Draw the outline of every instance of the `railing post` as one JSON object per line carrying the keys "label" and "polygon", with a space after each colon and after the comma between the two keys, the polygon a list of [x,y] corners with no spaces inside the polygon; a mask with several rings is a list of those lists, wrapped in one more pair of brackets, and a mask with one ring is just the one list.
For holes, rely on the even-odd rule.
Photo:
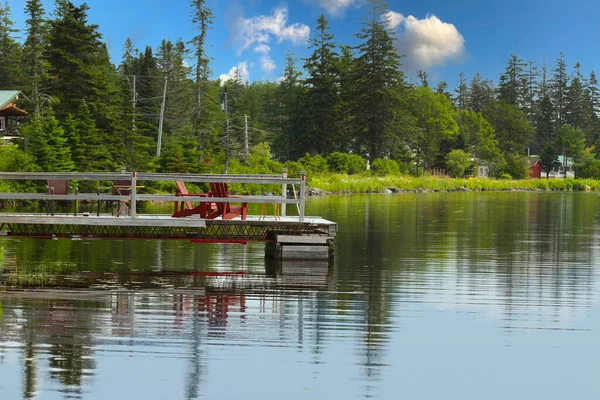
{"label": "railing post", "polygon": [[[77,216],[78,208],[78,199],[75,200],[74,209],[74,216]],[[79,193],[79,189],[77,186],[75,189],[75,195],[77,196]]]}
{"label": "railing post", "polygon": [[137,192],[136,187],[137,183],[136,172],[134,171],[132,172],[131,189],[130,193],[131,197],[131,218],[136,218],[136,196]]}
{"label": "railing post", "polygon": [[301,171],[301,180],[300,191],[299,195],[300,201],[299,218],[299,222],[304,222],[305,210],[305,195],[306,173],[305,171]]}
{"label": "railing post", "polygon": [[[282,184],[282,199],[286,200],[287,196],[287,183],[283,183],[285,184]],[[286,215],[286,203],[282,203],[281,206],[281,217],[285,217]],[[282,177],[287,180],[288,174],[288,170],[287,168],[283,168],[282,173]]]}

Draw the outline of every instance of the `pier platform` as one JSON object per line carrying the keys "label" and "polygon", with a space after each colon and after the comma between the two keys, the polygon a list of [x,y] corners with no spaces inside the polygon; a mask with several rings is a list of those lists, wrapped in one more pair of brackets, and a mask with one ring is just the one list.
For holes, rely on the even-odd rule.
{"label": "pier platform", "polygon": [[[40,201],[50,204],[57,201],[75,202],[74,212],[59,214],[54,212],[54,206],[48,213],[0,213],[0,236],[43,238],[94,239],[189,240],[195,243],[233,243],[244,244],[251,241],[265,242],[265,255],[278,259],[332,259],[337,223],[322,218],[304,215],[304,179],[290,179],[280,176],[260,176],[208,175],[137,174],[125,175],[132,188],[128,195],[110,195],[94,193],[57,194],[43,193],[0,193],[0,200],[21,201]],[[246,215],[230,219],[219,217],[206,219],[197,214],[178,218],[171,215],[138,214],[136,204],[143,201],[182,202],[182,197],[166,194],[136,194],[135,188],[145,180],[172,180],[196,182],[222,182],[282,185],[282,195],[215,197],[206,197],[200,194],[186,197],[185,201],[221,203],[229,202],[275,204],[282,206],[282,216]],[[119,179],[119,186],[123,186],[124,174],[77,173],[0,173],[0,179],[20,179],[27,180],[62,179],[71,181]],[[76,204],[80,201],[93,202],[108,201],[125,202],[131,206],[128,215],[78,213]],[[285,205],[296,205],[299,216],[285,216]],[[288,196],[288,184],[294,191],[293,199]],[[295,184],[301,189],[300,195],[296,197]]]}

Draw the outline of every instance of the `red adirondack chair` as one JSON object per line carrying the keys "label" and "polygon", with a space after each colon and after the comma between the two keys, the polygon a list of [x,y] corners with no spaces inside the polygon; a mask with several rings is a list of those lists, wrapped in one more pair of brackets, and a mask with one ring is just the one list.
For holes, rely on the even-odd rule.
{"label": "red adirondack chair", "polygon": [[[219,210],[215,202],[212,202],[207,199],[207,201],[202,201],[196,206],[192,205],[192,201],[183,201],[175,202],[175,208],[172,217],[178,218],[190,216],[198,213],[203,219],[213,219],[219,216],[220,214]],[[189,193],[184,182],[182,181],[176,181],[177,188],[176,191],[176,196],[187,197],[185,196],[204,197],[215,197],[211,192],[207,193]]]}
{"label": "red adirondack chair", "polygon": [[176,196],[196,196],[207,197],[207,201],[200,201],[198,205],[194,207],[191,201],[186,201],[176,202],[173,217],[183,217],[198,214],[205,219],[213,219],[220,216],[225,220],[229,220],[239,216],[245,221],[247,214],[247,203],[244,203],[240,206],[233,206],[228,202],[218,202],[210,201],[210,197],[221,198],[238,198],[235,196],[230,196],[227,183],[210,183],[210,189],[209,193],[204,193],[194,194],[188,193],[184,182],[178,181],[177,186]]}
{"label": "red adirondack chair", "polygon": [[[223,220],[229,220],[234,218],[240,216],[242,220],[246,220],[247,212],[247,203],[243,202],[241,206],[233,206],[228,202],[217,202],[216,205],[221,215]],[[228,187],[227,183],[210,183],[211,191],[213,197],[230,198],[244,198],[239,196],[230,196]]]}

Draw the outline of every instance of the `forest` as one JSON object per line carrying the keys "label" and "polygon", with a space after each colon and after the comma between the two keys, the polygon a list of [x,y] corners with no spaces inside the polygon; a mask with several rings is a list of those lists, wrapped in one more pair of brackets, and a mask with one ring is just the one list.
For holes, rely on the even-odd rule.
{"label": "forest", "polygon": [[110,58],[99,27],[88,21],[88,4],[77,6],[68,0],[56,0],[53,13],[44,11],[41,0],[26,0],[26,28],[21,33],[15,29],[8,2],[0,6],[0,89],[19,89],[24,94],[19,106],[29,113],[21,128],[22,142],[0,147],[0,171],[117,171],[124,165],[128,170],[191,173],[279,173],[285,165],[293,176],[303,168],[310,174],[333,172],[355,174],[370,169],[369,173],[427,175],[432,168],[447,169],[451,176],[460,177],[473,173],[474,164],[487,165],[493,178],[526,178],[529,154],[539,156],[545,173],[557,168],[562,157],[572,159],[578,177],[600,178],[600,161],[595,150],[600,138],[600,88],[594,71],[584,75],[581,65],[568,66],[562,53],[549,65],[526,61],[516,55],[507,55],[506,69],[494,77],[460,75],[456,89],[441,81],[432,87],[424,70],[411,80],[402,70],[402,55],[397,52],[388,22],[387,5],[381,0],[368,0],[363,19],[355,34],[359,44],[354,47],[337,42],[324,15],[319,17],[311,31],[309,58],[297,59],[293,53],[287,53],[285,69],[279,80],[244,82],[239,73],[225,82],[213,78],[206,41],[215,17],[203,0],[190,0],[190,27],[196,34],[190,42],[163,40],[158,47],[135,48],[129,38],[123,45],[122,58],[117,64]]}

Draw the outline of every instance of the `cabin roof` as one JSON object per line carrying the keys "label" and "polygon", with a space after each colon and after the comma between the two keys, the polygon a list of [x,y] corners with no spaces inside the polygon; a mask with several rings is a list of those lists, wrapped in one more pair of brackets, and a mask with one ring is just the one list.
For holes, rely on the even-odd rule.
{"label": "cabin roof", "polygon": [[17,96],[21,93],[19,90],[0,90],[0,110],[4,108],[16,100]]}

